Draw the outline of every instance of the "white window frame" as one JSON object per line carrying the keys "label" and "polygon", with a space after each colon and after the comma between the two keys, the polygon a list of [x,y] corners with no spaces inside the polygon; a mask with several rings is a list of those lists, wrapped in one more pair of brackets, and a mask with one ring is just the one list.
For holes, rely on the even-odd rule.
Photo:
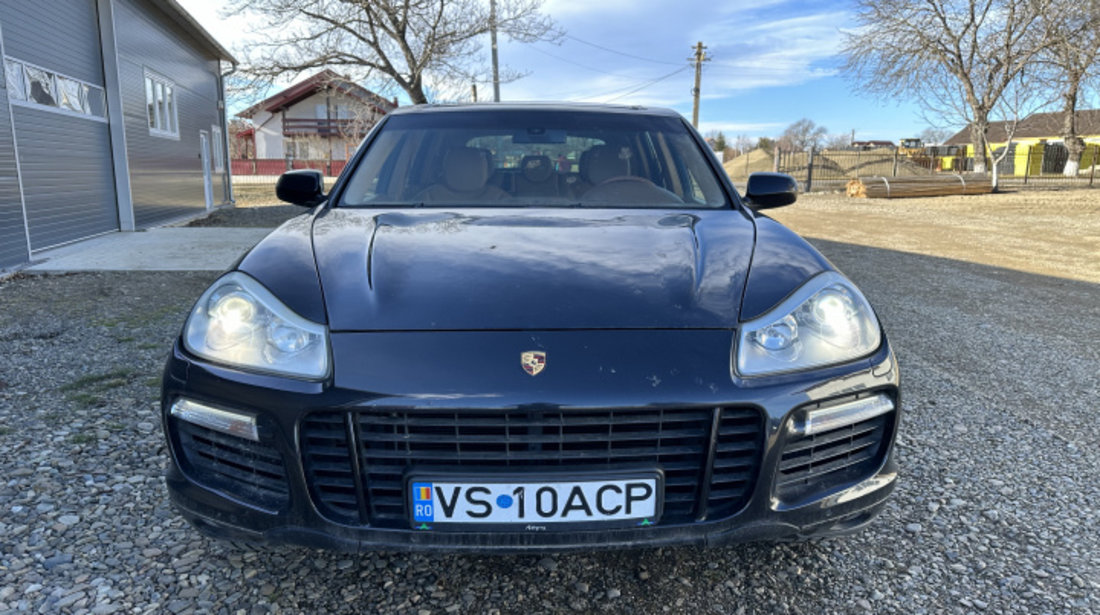
{"label": "white window frame", "polygon": [[224,158],[224,142],[221,127],[216,125],[211,125],[211,154],[213,158],[213,170],[217,173],[222,173],[225,171]]}
{"label": "white window frame", "polygon": [[[7,79],[9,65],[19,65],[23,83],[22,92],[13,92],[9,87],[8,97],[11,104],[99,122],[107,123],[105,91],[103,87],[85,81],[29,62],[8,56],[3,56],[5,79]],[[60,78],[74,82],[87,88],[87,110],[75,110],[62,106],[62,89],[59,84]],[[55,105],[41,104],[30,97],[31,88],[28,68],[46,73],[50,76],[51,92]],[[92,102],[94,96],[97,100],[102,114],[96,114]]]}
{"label": "white window frame", "polygon": [[[175,83],[168,79],[147,69],[144,71],[143,92],[146,98],[145,117],[146,125],[149,126],[149,134],[158,137],[179,140],[179,125],[178,118],[179,94]],[[149,107],[153,106],[154,118],[150,126]],[[151,85],[153,100],[149,99]]]}

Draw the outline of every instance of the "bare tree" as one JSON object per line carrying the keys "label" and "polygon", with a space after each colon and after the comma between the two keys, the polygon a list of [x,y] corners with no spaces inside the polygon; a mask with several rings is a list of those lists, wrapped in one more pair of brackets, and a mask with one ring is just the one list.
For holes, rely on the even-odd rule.
{"label": "bare tree", "polygon": [[[262,79],[271,79],[326,67],[341,69],[357,81],[380,77],[390,80],[408,95],[414,104],[429,102],[429,83],[461,82],[465,88],[480,69],[475,58],[483,37],[490,29],[489,4],[480,0],[229,0],[230,14],[250,14],[257,19],[257,31],[263,34],[247,53],[247,73]],[[540,12],[542,0],[497,0],[495,18],[497,31],[513,40],[524,42],[553,39],[560,35],[551,19]]]}
{"label": "bare tree", "polygon": [[954,133],[953,131],[943,128],[932,126],[926,128],[920,133],[920,137],[923,143],[927,145],[941,145],[951,137]]}
{"label": "bare tree", "polygon": [[852,144],[851,133],[842,133],[838,134],[828,135],[824,140],[824,147],[827,149],[846,149],[851,147]]}
{"label": "bare tree", "polygon": [[1034,67],[1037,56],[1050,46],[1051,40],[1045,29],[1050,22],[1059,19],[1063,9],[1061,0],[857,0],[857,28],[846,34],[846,72],[873,93],[918,101],[927,115],[950,123],[968,126],[975,153],[974,171],[986,172],[987,136],[991,113],[1013,81]]}
{"label": "bare tree", "polygon": [[1023,73],[1020,77],[1009,84],[991,112],[991,116],[998,119],[1004,132],[1004,146],[997,149],[990,147],[989,152],[992,162],[991,184],[994,191],[998,190],[1002,163],[1013,150],[1013,143],[1019,124],[1046,102],[1032,95],[1032,90],[1042,85],[1035,73]]}
{"label": "bare tree", "polygon": [[1058,20],[1050,22],[1047,27],[1051,34],[1052,43],[1041,57],[1042,63],[1050,75],[1050,80],[1059,87],[1063,120],[1061,133],[1068,152],[1068,158],[1062,174],[1068,177],[1075,177],[1079,171],[1080,159],[1086,145],[1079,135],[1077,123],[1077,108],[1084,91],[1090,83],[1090,77],[1095,77],[1100,70],[1100,3],[1095,0],[1060,0],[1068,5],[1056,13]]}
{"label": "bare tree", "polygon": [[248,145],[253,142],[246,137],[240,137],[241,133],[253,128],[251,122],[238,118],[231,118],[227,123],[230,158],[234,160],[251,158],[255,158],[255,151]]}
{"label": "bare tree", "polygon": [[743,155],[756,147],[756,141],[747,135],[742,134],[735,137],[733,144],[733,148],[737,151],[738,155]]}
{"label": "bare tree", "polygon": [[778,140],[778,144],[782,149],[793,150],[805,150],[811,147],[819,147],[828,132],[824,126],[818,126],[811,120],[804,118],[788,126]]}

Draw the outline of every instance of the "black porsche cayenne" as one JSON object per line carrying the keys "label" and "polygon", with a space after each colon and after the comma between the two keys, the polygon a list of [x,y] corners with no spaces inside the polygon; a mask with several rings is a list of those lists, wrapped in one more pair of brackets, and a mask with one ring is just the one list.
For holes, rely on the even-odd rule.
{"label": "black porsche cayenne", "polygon": [[883,506],[897,479],[892,447],[899,421],[898,367],[875,314],[861,292],[805,241],[757,210],[793,203],[797,186],[787,175],[754,174],[740,196],[696,132],[675,112],[635,107],[491,104],[412,107],[392,113],[377,125],[327,195],[317,171],[288,172],[276,187],[280,199],[312,208],[274,231],[199,297],[172,349],[163,378],[163,421],[172,456],[167,482],[174,504],[198,529],[221,538],[345,549],[376,548],[526,551],[800,538],[849,531],[866,524]]}

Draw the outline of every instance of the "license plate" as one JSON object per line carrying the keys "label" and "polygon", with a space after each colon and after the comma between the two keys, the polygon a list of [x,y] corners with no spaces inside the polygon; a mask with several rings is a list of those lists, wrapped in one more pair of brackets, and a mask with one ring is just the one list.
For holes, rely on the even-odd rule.
{"label": "license plate", "polygon": [[413,478],[408,483],[412,528],[424,530],[461,526],[470,530],[476,525],[500,529],[540,531],[590,524],[647,527],[656,523],[660,513],[660,481],[657,475],[643,477],[594,480],[509,481],[444,479],[434,480]]}

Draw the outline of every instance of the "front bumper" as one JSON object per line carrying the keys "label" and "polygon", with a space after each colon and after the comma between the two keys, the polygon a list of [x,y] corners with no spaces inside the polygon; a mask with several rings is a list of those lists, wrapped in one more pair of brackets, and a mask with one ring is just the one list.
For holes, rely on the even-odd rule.
{"label": "front bumper", "polygon": [[[613,371],[615,378],[637,376],[643,387],[621,386],[622,379],[608,384],[606,376],[575,380],[566,398],[547,393],[557,385],[549,379],[539,383],[540,392],[526,396],[520,388],[532,381],[525,373],[516,387],[504,382],[488,395],[476,396],[462,389],[469,373],[486,367],[460,362],[442,378],[448,388],[437,395],[414,394],[415,384],[394,380],[401,371],[401,350],[376,337],[371,344],[333,342],[337,374],[327,383],[308,383],[226,369],[192,358],[177,343],[166,367],[163,398],[165,428],[173,458],[166,477],[171,499],[185,518],[205,533],[223,539],[264,543],[285,543],[341,550],[423,550],[525,552],[677,545],[709,546],[756,540],[790,540],[857,531],[881,511],[896,483],[897,469],[892,450],[901,409],[887,416],[881,451],[862,474],[793,498],[782,495],[776,484],[793,412],[809,405],[883,392],[898,404],[898,369],[887,343],[870,359],[809,374],[743,382],[726,373],[726,382],[716,384],[717,374],[694,375],[683,382],[669,375],[671,386],[659,388],[643,375],[652,372],[668,375],[678,371],[667,367],[697,364],[698,357],[721,350],[728,361],[729,333],[693,332],[697,339],[673,346],[653,340],[665,353],[629,353],[636,360]],[[401,408],[403,412],[433,411],[459,405],[464,409],[583,408],[647,408],[754,407],[762,416],[758,472],[742,506],[731,515],[709,520],[704,513],[690,519],[643,528],[527,532],[507,531],[420,532],[408,527],[380,527],[371,523],[336,519],[320,504],[303,461],[302,419],[311,412],[355,412],[372,408]],[[276,453],[285,468],[286,498],[276,503],[257,501],[228,486],[211,482],[192,469],[184,451],[178,421],[167,410],[179,396],[257,414],[262,443]],[[342,354],[365,346],[398,358],[371,376],[355,377],[339,366],[362,364]],[[570,354],[563,351],[575,331],[544,334],[563,364]],[[602,347],[619,346],[614,339],[588,334],[585,351],[600,356]],[[427,350],[410,333],[404,349]],[[654,364],[638,364],[638,356],[655,356]],[[474,350],[482,352],[494,345],[491,339]],[[698,380],[702,387],[683,386]]]}

